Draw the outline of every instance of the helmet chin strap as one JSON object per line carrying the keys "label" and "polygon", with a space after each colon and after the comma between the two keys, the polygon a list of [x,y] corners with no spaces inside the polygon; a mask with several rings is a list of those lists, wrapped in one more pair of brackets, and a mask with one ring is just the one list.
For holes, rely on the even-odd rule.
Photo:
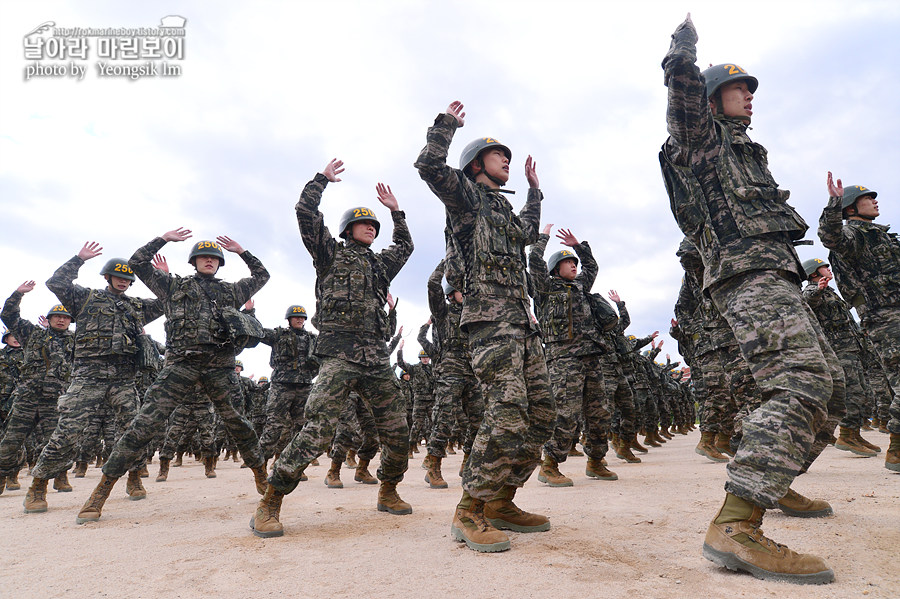
{"label": "helmet chin strap", "polygon": [[501,193],[511,194],[515,194],[515,191],[502,189],[507,183],[497,177],[492,175],[485,170],[483,161],[479,158],[477,161],[478,165],[482,168],[481,173],[491,181],[500,187],[500,188],[494,190]]}

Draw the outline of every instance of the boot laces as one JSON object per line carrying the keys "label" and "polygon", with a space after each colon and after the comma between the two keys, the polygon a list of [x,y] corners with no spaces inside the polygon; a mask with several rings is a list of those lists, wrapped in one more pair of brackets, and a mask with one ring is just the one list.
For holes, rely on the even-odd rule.
{"label": "boot laces", "polygon": [[761,545],[763,545],[768,549],[773,549],[782,555],[783,550],[786,546],[778,543],[766,537],[763,531],[758,524],[754,525],[749,535],[752,540]]}

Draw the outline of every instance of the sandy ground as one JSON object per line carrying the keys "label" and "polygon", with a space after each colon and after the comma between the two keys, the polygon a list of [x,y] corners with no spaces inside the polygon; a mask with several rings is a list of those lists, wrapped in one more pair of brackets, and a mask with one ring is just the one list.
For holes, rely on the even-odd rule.
{"label": "sandy ground", "polygon": [[[145,501],[128,501],[121,479],[106,505],[101,522],[77,526],[74,517],[101,475],[92,467],[85,479],[72,479],[74,493],[49,492],[50,512],[25,516],[21,504],[30,477],[22,476],[23,490],[4,492],[0,499],[2,539],[0,597],[21,598],[90,597],[141,598],[370,597],[391,598],[460,596],[502,598],[636,597],[642,599],[685,597],[896,598],[900,591],[900,476],[885,470],[882,457],[864,459],[828,447],[809,473],[794,483],[800,493],[830,500],[836,515],[826,519],[794,519],[775,511],[767,514],[764,531],[792,548],[824,556],[837,575],[835,584],[809,587],[765,582],[721,569],[701,557],[702,536],[723,498],[724,466],[704,460],[692,451],[700,436],[697,430],[649,453],[641,464],[626,464],[610,455],[610,467],[621,476],[618,482],[597,482],[582,475],[586,457],[571,458],[560,468],[575,480],[574,488],[552,489],[532,478],[517,498],[523,508],[549,515],[553,529],[544,533],[511,533],[512,550],[501,554],[479,554],[452,540],[449,531],[452,511],[460,495],[459,454],[444,461],[449,490],[429,490],[423,480],[422,453],[416,455],[399,493],[414,506],[413,515],[395,516],[375,511],[376,487],[352,482],[352,470],[343,469],[344,489],[328,489],[323,482],[328,463],[307,470],[311,479],[286,498],[282,512],[285,537],[265,540],[253,536],[247,525],[258,499],[250,472],[234,463],[220,463],[217,479],[205,479],[201,463],[186,459],[184,467],[172,469],[167,483],[155,483],[156,461],[145,484],[149,495]],[[886,449],[888,437],[872,431],[865,437]]]}

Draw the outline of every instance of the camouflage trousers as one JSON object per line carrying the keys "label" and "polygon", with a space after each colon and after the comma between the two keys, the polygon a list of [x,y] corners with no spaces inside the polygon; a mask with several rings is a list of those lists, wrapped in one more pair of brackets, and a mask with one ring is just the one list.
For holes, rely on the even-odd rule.
{"label": "camouflage trousers", "polygon": [[639,387],[633,387],[634,395],[636,399],[636,408],[640,404],[641,421],[644,428],[649,431],[659,426],[660,418],[657,399],[649,388]]}
{"label": "camouflage trousers", "polygon": [[40,451],[49,440],[56,427],[59,418],[57,402],[64,389],[61,383],[31,380],[20,383],[13,393],[12,409],[8,418],[6,431],[0,444],[0,476],[10,476],[18,472],[22,464],[22,458],[27,438],[32,434],[36,437],[36,451]]}
{"label": "camouflage trousers", "polygon": [[866,313],[863,324],[871,339],[880,358],[884,373],[893,392],[893,397],[888,409],[889,417],[887,428],[892,434],[900,434],[900,307],[887,307]]}
{"label": "camouflage trousers", "polygon": [[272,458],[275,453],[280,453],[290,440],[294,436],[300,431],[305,422],[304,413],[311,388],[310,384],[303,384],[272,382],[269,387],[265,410],[265,425],[260,440],[260,447],[266,460]]}
{"label": "camouflage trousers", "polygon": [[203,458],[214,457],[218,454],[215,449],[215,410],[212,403],[202,394],[177,405],[170,415],[166,429],[164,441],[159,455],[160,459],[173,459],[177,451],[184,451],[188,449],[192,438],[195,433],[199,433],[200,454]]}
{"label": "camouflage trousers", "polygon": [[446,456],[446,449],[448,441],[453,434],[454,424],[459,425],[465,453],[469,455],[476,435],[484,416],[484,401],[480,384],[472,369],[468,357],[451,355],[442,357],[435,383],[435,400],[433,426],[428,441],[428,455],[442,458]]}
{"label": "camouflage trousers", "polygon": [[[133,375],[122,379],[112,379],[74,376],[69,387],[58,400],[59,421],[49,441],[41,453],[33,472],[36,478],[53,479],[70,468],[75,458],[78,445],[91,420],[107,408],[114,414],[115,424],[111,425],[115,435],[121,433],[134,416],[139,405]],[[143,458],[133,465],[133,469],[140,469],[144,463]]]}
{"label": "camouflage trousers", "polygon": [[377,477],[383,482],[399,483],[408,467],[407,459],[409,431],[399,384],[388,363],[369,366],[354,363],[339,358],[323,356],[317,378],[311,389],[305,412],[306,422],[300,432],[294,436],[273,465],[269,483],[282,493],[290,493],[295,489],[305,468],[312,460],[326,451],[333,440],[340,415],[351,391],[355,391],[372,412],[381,445],[382,455]]}
{"label": "camouflage trousers", "polygon": [[342,462],[346,460],[347,452],[356,449],[359,459],[370,460],[374,458],[378,449],[378,435],[373,414],[357,394],[351,393],[348,401],[340,416],[330,456],[333,461]]}
{"label": "camouflage trousers", "polygon": [[894,395],[887,380],[879,358],[874,364],[870,364],[866,371],[867,380],[872,397],[870,401],[875,405],[871,414],[883,422],[887,423],[890,419],[889,410]]}
{"label": "camouflage trousers", "polygon": [[[748,366],[741,353],[738,346],[732,345],[718,348],[693,358],[699,369],[703,388],[706,394],[704,405],[705,412],[701,420],[701,431],[720,433],[729,437],[734,434],[736,426],[735,420],[741,407],[759,393]],[[759,404],[758,398],[752,403]],[[695,373],[692,368],[692,379]]]}
{"label": "camouflage trousers", "polygon": [[119,435],[125,428],[117,428],[115,414],[111,407],[104,402],[102,406],[88,417],[87,423],[77,447],[75,462],[89,462],[99,456],[106,460]]}
{"label": "camouflage trousers", "polygon": [[835,350],[843,370],[845,381],[845,414],[840,421],[840,426],[854,429],[858,429],[862,426],[862,422],[870,394],[867,390],[867,384],[859,352],[855,351]]}
{"label": "camouflage trousers", "polygon": [[588,457],[599,460],[604,457],[608,449],[608,432],[610,428],[610,414],[606,408],[607,400],[599,355],[585,356],[566,356],[555,359],[547,363],[551,387],[556,406],[556,416],[552,436],[543,446],[546,456],[558,463],[565,462],[571,449],[578,437],[579,422],[583,423],[585,439],[584,448]]}
{"label": "camouflage trousers", "polygon": [[609,402],[607,410],[612,413],[611,430],[621,436],[628,438],[636,432],[636,428],[634,395],[619,363],[605,358],[601,358],[602,376],[605,388],[605,395]]}
{"label": "camouflage trousers", "polygon": [[729,478],[725,490],[764,508],[773,508],[787,492],[794,478],[804,472],[834,436],[834,431],[843,409],[844,387],[843,371],[815,316],[803,299],[796,284],[772,271],[752,271],[724,281],[711,289],[712,298],[718,310],[729,323],[761,393],[762,404],[743,421],[743,436],[735,456],[727,466]]}
{"label": "camouflage trousers", "polygon": [[414,399],[412,417],[412,422],[409,439],[410,444],[417,444],[421,439],[429,434],[433,425],[432,418],[432,414],[435,403],[434,394],[430,395],[415,395]]}
{"label": "camouflage trousers", "polygon": [[550,390],[549,377],[540,336],[531,333],[525,326],[502,323],[486,322],[468,325],[473,370],[480,381],[485,404],[484,417],[463,472],[462,486],[471,497],[485,501],[493,499],[507,486],[522,487],[540,462],[542,446],[552,435],[556,417],[556,405]]}
{"label": "camouflage trousers", "polygon": [[[253,469],[264,464],[256,435],[248,421],[242,417],[232,405],[232,396],[238,383],[237,374],[232,367],[215,366],[203,359],[168,361],[148,390],[142,407],[116,445],[103,468],[103,473],[112,478],[119,478],[144,455],[146,446],[151,442],[157,431],[164,427],[168,418],[177,405],[185,402],[185,398],[196,392],[195,385],[199,385],[202,391],[212,403],[216,412],[235,441],[246,464]],[[221,363],[221,357],[212,355],[211,360],[220,359],[216,364]]]}

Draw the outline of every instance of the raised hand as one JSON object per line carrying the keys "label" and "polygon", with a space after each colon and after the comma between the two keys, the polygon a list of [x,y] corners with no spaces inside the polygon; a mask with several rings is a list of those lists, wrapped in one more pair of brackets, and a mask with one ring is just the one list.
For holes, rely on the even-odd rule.
{"label": "raised hand", "polygon": [[678,323],[676,319],[671,319],[670,323],[672,327],[677,327],[678,325]]}
{"label": "raised hand", "polygon": [[85,261],[95,257],[101,254],[103,249],[97,242],[86,242],[82,248],[78,253],[78,257]]}
{"label": "raised hand", "polygon": [[186,229],[179,227],[178,229],[166,232],[161,236],[164,240],[168,242],[172,241],[179,242],[186,240],[192,236],[192,230]]}
{"label": "raised hand", "polygon": [[560,228],[557,233],[556,237],[560,239],[562,244],[569,247],[573,247],[579,243],[576,237],[572,234],[570,230]]}
{"label": "raised hand", "polygon": [[446,113],[454,117],[457,121],[458,127],[463,127],[466,114],[463,109],[464,109],[464,105],[459,101],[453,101],[448,107]]}
{"label": "raised hand", "polygon": [[399,210],[398,202],[391,190],[390,187],[382,183],[378,183],[376,186],[376,190],[379,202],[393,212]]}
{"label": "raised hand", "polygon": [[153,267],[163,272],[170,273],[166,258],[160,254],[156,254],[152,260]]}
{"label": "raised hand", "polygon": [[531,155],[529,155],[526,160],[525,167],[525,171],[526,179],[528,183],[530,188],[540,188],[538,177],[536,173],[536,162],[533,160]]}
{"label": "raised hand", "polygon": [[16,288],[16,291],[23,294],[32,291],[36,285],[35,280],[30,280],[24,282]]}
{"label": "raised hand", "polygon": [[[655,339],[658,336],[659,332],[660,331],[655,331],[651,334],[651,338]],[[661,343],[660,344],[661,346]]]}
{"label": "raised hand", "polygon": [[335,158],[330,161],[321,174],[327,178],[331,182],[339,182],[342,180],[336,176],[344,172],[343,161]]}
{"label": "raised hand", "polygon": [[219,244],[227,251],[240,254],[244,251],[244,250],[240,244],[232,239],[226,236],[218,236],[216,239]]}
{"label": "raised hand", "polygon": [[542,230],[542,234],[550,236],[549,235],[553,226],[552,222],[551,224],[544,225],[544,227]]}
{"label": "raised hand", "polygon": [[608,295],[611,300],[616,303],[620,302],[621,301],[620,297],[616,291],[617,290],[610,290]]}
{"label": "raised hand", "polygon": [[843,197],[844,192],[841,179],[837,179],[836,186],[833,180],[832,172],[829,171],[827,174],[827,187],[830,197]]}
{"label": "raised hand", "polygon": [[253,299],[252,298],[247,300],[247,302],[243,305],[243,309],[247,311],[250,311],[254,309],[255,305],[255,303]]}
{"label": "raised hand", "polygon": [[49,327],[49,323],[47,319],[44,315],[40,315],[38,318],[38,325],[43,328],[46,329]]}
{"label": "raised hand", "polygon": [[396,304],[396,302],[394,298],[390,292],[388,292],[387,297],[387,303],[389,307],[390,310],[393,310]]}

